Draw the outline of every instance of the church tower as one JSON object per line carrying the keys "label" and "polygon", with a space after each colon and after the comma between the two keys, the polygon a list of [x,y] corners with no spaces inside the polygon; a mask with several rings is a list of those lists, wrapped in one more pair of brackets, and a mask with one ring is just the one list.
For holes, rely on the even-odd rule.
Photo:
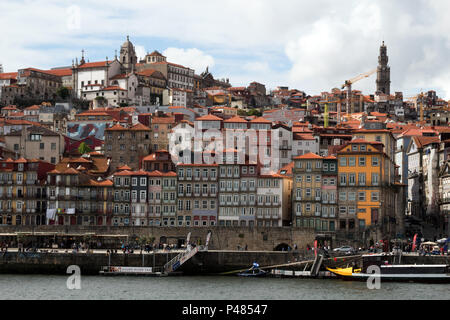
{"label": "church tower", "polygon": [[137,57],[135,51],[134,46],[129,40],[129,36],[127,36],[127,39],[121,47],[120,52],[120,56],[119,60],[122,65],[122,72],[127,73],[129,73],[135,70],[135,66],[137,62]]}
{"label": "church tower", "polygon": [[376,84],[376,88],[377,92],[381,92],[385,94],[390,95],[390,68],[388,65],[387,47],[385,45],[383,40],[381,47],[380,45],[380,54],[378,58],[377,77]]}

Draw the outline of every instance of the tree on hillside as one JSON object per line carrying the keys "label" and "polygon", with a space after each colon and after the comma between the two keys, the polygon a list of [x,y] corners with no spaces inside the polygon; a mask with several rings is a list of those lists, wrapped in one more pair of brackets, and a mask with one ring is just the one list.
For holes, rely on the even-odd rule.
{"label": "tree on hillside", "polygon": [[82,155],[86,154],[92,151],[90,147],[84,142],[83,142],[79,145],[78,150],[78,152]]}
{"label": "tree on hillside", "polygon": [[66,100],[69,96],[70,98],[70,90],[66,87],[62,86],[58,88],[56,93],[62,100]]}

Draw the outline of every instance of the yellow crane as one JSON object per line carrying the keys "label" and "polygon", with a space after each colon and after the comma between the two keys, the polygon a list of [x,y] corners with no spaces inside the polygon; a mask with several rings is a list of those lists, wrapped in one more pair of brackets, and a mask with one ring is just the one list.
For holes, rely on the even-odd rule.
{"label": "yellow crane", "polygon": [[347,113],[352,113],[354,112],[354,108],[352,96],[352,84],[364,78],[366,78],[378,71],[376,70],[378,69],[374,69],[370,71],[369,72],[363,73],[349,80],[345,81],[346,82],[342,85],[341,89],[347,88]]}

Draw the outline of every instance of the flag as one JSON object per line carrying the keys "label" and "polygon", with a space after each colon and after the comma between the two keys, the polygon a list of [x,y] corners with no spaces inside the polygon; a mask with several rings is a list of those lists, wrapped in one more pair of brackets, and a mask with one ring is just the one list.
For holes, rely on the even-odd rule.
{"label": "flag", "polygon": [[314,243],[314,251],[316,258],[317,256],[317,249],[318,243],[317,245],[317,240],[315,240]]}
{"label": "flag", "polygon": [[419,235],[417,234],[416,233],[413,239],[412,249],[413,253],[415,251],[417,236]]}

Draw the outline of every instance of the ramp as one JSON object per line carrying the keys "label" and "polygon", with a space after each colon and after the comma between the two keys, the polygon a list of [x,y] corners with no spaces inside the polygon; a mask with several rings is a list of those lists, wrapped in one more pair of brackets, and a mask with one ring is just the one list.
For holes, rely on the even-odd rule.
{"label": "ramp", "polygon": [[319,273],[319,271],[323,261],[323,255],[318,255],[314,261],[314,262],[311,269],[311,276],[316,277]]}

